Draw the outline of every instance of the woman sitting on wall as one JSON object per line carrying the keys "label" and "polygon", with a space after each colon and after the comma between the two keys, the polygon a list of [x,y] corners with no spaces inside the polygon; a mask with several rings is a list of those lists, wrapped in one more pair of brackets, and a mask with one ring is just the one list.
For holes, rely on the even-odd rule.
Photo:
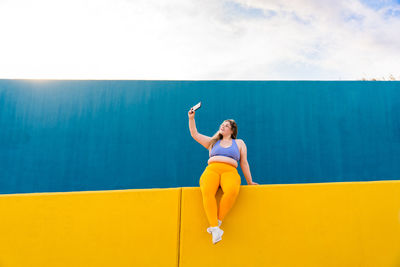
{"label": "woman sitting on wall", "polygon": [[[234,120],[226,120],[222,123],[218,132],[212,138],[201,134],[197,131],[194,118],[196,112],[190,109],[188,113],[189,121],[189,125],[191,136],[199,143],[209,150],[209,156],[208,165],[200,177],[200,184],[203,200],[204,209],[210,225],[207,229],[208,233],[212,234],[212,240],[214,244],[220,241],[224,232],[220,227],[223,220],[233,205],[239,192],[241,181],[240,175],[237,170],[238,160],[246,180],[249,185],[258,185],[252,179],[248,162],[247,161],[247,149],[244,141],[240,139],[236,139],[237,133],[237,126]],[[215,196],[220,185],[224,194],[221,199],[218,212],[217,208],[217,202]]]}

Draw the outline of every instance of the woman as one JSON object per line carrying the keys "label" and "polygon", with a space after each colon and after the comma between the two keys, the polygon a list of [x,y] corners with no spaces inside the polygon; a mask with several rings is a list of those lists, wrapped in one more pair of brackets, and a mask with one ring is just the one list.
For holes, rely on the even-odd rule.
{"label": "woman", "polygon": [[[220,227],[224,218],[233,205],[239,192],[241,181],[240,175],[237,170],[238,165],[237,161],[240,161],[240,165],[247,182],[250,185],[258,185],[252,179],[248,162],[247,161],[247,149],[244,141],[240,139],[236,139],[237,133],[237,126],[234,120],[226,120],[222,123],[218,132],[212,138],[201,134],[197,131],[194,118],[196,112],[190,109],[188,113],[189,121],[189,125],[191,136],[199,143],[209,150],[210,157],[208,161],[208,165],[201,176],[200,180],[200,184],[203,200],[203,204],[210,226],[206,231],[212,235],[212,239],[214,244],[220,241],[224,232]],[[220,185],[224,193],[220,201],[219,212],[217,209],[217,203],[215,195]]]}

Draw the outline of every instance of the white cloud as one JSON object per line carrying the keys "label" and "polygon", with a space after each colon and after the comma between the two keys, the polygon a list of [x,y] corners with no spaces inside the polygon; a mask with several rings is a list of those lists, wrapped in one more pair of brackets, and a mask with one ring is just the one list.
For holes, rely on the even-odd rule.
{"label": "white cloud", "polygon": [[400,36],[397,32],[400,27],[400,16],[388,16],[400,11],[398,4],[388,2],[377,10],[357,1],[320,1],[316,0],[286,1],[239,0],[234,2],[207,0],[203,1],[183,0],[143,0],[61,1],[39,0],[37,1],[0,1],[0,78],[112,79],[257,79],[261,80],[278,79],[282,80],[305,79],[318,80],[357,79],[393,75],[400,76]]}

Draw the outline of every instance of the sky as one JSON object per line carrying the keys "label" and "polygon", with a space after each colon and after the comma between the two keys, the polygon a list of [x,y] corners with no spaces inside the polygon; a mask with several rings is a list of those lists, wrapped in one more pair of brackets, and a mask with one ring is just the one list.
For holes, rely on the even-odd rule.
{"label": "sky", "polygon": [[387,77],[391,75],[400,81],[400,0],[375,1],[371,0],[241,0],[233,1],[211,0],[15,0],[0,0],[0,79],[62,79],[185,80],[357,80]]}

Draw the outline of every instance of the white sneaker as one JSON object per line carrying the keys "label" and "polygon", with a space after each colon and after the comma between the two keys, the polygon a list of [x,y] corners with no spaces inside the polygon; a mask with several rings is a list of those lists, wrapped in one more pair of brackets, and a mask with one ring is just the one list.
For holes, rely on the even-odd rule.
{"label": "white sneaker", "polygon": [[224,232],[224,231],[217,226],[215,227],[211,227],[207,228],[207,232],[211,234],[212,234],[212,238],[213,244],[215,244],[220,241],[222,240],[222,236]]}
{"label": "white sneaker", "polygon": [[[214,227],[208,227],[207,230],[207,232],[211,234],[211,230],[210,229]],[[220,220],[218,220],[218,227],[220,227],[222,223],[222,221]]]}

